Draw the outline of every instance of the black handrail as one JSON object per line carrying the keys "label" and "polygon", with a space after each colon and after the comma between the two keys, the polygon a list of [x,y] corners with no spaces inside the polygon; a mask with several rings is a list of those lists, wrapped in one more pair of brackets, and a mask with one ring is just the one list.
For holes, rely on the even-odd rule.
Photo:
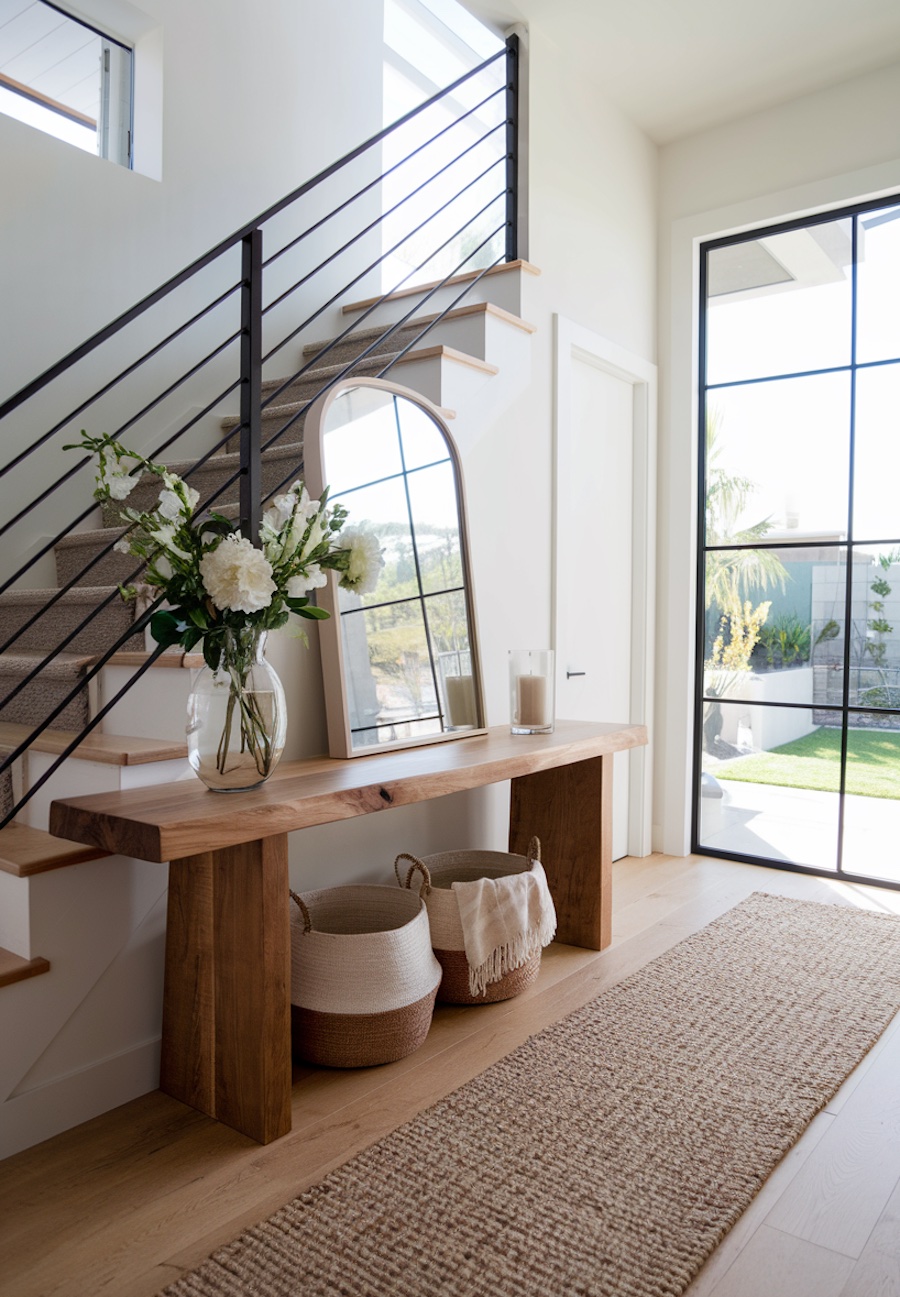
{"label": "black handrail", "polygon": [[[118,439],[152,415],[158,420],[167,402],[177,397],[186,405],[149,458],[157,459],[237,391],[240,402],[239,418],[201,454],[177,469],[186,478],[197,475],[233,438],[238,444],[237,467],[200,502],[205,509],[238,482],[240,524],[245,535],[256,537],[263,500],[262,453],[300,423],[313,400],[371,357],[381,378],[463,299],[487,272],[502,261],[517,259],[518,42],[514,36],[502,50],[323,170],[216,245],[0,404],[0,423],[45,392],[55,399],[56,384],[107,343],[124,336],[180,289],[199,283],[197,276],[221,263],[226,274],[205,304],[192,301],[185,316],[160,338],[138,340],[138,353],[100,383],[90,396],[79,395],[67,414],[51,416],[49,429],[33,437],[0,471],[5,477],[89,412],[107,398],[124,404],[126,381],[140,380],[151,361],[170,365],[162,389],[154,393],[141,392],[128,413],[117,411],[111,436]],[[504,85],[490,91],[377,175],[263,256],[263,231],[268,223],[463,86],[498,64],[504,59]],[[502,161],[503,183],[444,239],[416,260],[416,264],[356,314],[356,318],[287,379],[281,379],[263,396],[263,366],[414,238],[419,240],[430,223],[484,185]],[[416,217],[393,244],[334,291],[330,285],[300,323],[290,319],[275,341],[266,338],[267,320],[290,305],[290,299],[417,200],[439,179],[446,186],[454,168],[504,129],[505,152],[446,197],[434,200],[424,218]],[[446,151],[424,180],[415,174],[407,191],[330,252],[317,251],[315,264],[287,287],[280,283],[265,301],[265,272],[331,222],[411,164],[422,165],[465,123],[470,133],[479,114],[501,106],[505,118],[481,131],[446,161]],[[379,306],[455,242],[477,229],[479,242],[433,284],[425,285],[412,308],[357,349],[352,359],[323,369],[333,351],[360,329]],[[159,598],[101,654],[30,734],[0,760],[1,774],[55,721],[129,638],[146,626]],[[430,299],[503,234],[503,252],[477,268],[453,299],[392,351],[385,348]],[[113,529],[111,538],[70,580],[49,594],[43,606],[0,643],[0,653],[7,652],[112,551],[119,534]],[[107,705],[94,715],[0,824],[8,822],[159,655],[157,649]],[[113,587],[73,629],[36,653],[36,662],[18,688],[33,681],[118,594]],[[61,529],[54,518],[54,537],[35,546],[29,558],[0,587],[0,594],[19,582],[96,509],[93,503]],[[0,528],[2,536],[86,468],[91,459],[80,456]],[[200,354],[174,366],[172,344],[179,340],[186,351],[202,331],[210,332],[216,310],[236,311],[240,317],[215,344],[200,337]],[[286,406],[280,427],[263,441],[262,419],[280,410],[276,402],[294,383],[315,383],[315,393]],[[484,237],[476,222],[502,199],[504,219]],[[239,374],[217,382],[214,367],[231,363],[225,353],[237,343]],[[187,406],[189,380],[206,382],[199,409]],[[270,497],[302,471],[302,463],[293,463],[281,482],[266,493]],[[241,250],[240,276],[223,259]],[[138,580],[144,564],[137,565],[127,580]],[[16,692],[14,688],[0,703],[0,713]]]}

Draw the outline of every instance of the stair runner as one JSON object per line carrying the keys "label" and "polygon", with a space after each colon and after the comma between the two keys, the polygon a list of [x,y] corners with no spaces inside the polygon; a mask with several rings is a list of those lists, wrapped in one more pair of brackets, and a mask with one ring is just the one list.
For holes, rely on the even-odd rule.
{"label": "stair runner", "polygon": [[[136,607],[118,597],[117,584],[134,578],[135,558],[115,552],[110,545],[124,533],[113,513],[103,511],[102,527],[69,535],[55,547],[57,589],[9,591],[0,596],[0,642],[11,646],[0,654],[0,706],[0,722],[40,726],[77,684],[84,686],[50,723],[52,728],[80,731],[89,721],[89,694],[84,675],[99,655],[132,626]],[[284,380],[267,380],[263,385],[263,398],[278,393],[262,413],[263,445],[292,419],[291,427],[263,454],[263,491],[270,492],[302,475],[304,406],[342,372],[359,352],[375,344],[371,353],[351,368],[354,375],[380,374],[423,329],[422,319],[410,323],[383,341],[383,327],[361,331],[344,340],[328,353],[329,365],[312,368],[278,392]],[[227,514],[237,509],[238,481],[225,485],[239,468],[239,455],[227,446],[194,472],[193,461],[167,463],[172,471],[186,477],[212,507]],[[132,508],[149,509],[158,498],[159,479],[146,473],[128,499]],[[144,651],[143,634],[130,635],[121,646],[123,650]],[[303,349],[304,362],[311,365],[326,343],[311,343]],[[0,807],[13,796],[7,771],[0,783]],[[238,429],[238,418],[223,419],[223,432]],[[50,653],[54,655],[33,679],[28,678]],[[73,587],[61,596],[58,589],[74,581]],[[71,631],[74,637],[60,648]]]}

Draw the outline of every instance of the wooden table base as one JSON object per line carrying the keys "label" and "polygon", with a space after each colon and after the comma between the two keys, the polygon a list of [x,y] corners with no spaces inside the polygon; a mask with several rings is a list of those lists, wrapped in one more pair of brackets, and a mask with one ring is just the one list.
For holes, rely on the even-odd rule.
{"label": "wooden table base", "polygon": [[170,864],[161,1079],[162,1090],[264,1144],[288,1132],[291,1124],[290,972],[287,833],[312,826],[372,814],[503,781],[511,780],[510,849],[520,855],[537,834],[558,916],[558,940],[598,950],[610,942],[612,765],[614,754],[647,743],[645,727],[561,720],[552,734],[512,736],[507,725],[466,739],[346,760],[315,759],[283,764],[262,788],[225,797],[187,781],[53,802],[50,827],[54,835],[126,855]]}
{"label": "wooden table base", "polygon": [[291,1107],[289,893],[287,838],[285,834],[177,860],[170,863],[160,1086],[163,1091],[265,1144],[291,1130]]}

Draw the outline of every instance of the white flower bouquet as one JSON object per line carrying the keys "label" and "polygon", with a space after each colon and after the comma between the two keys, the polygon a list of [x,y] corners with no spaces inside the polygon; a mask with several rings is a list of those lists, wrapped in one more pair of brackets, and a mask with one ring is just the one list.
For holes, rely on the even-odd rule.
{"label": "white flower bouquet", "polygon": [[[183,479],[113,440],[82,433],[81,442],[65,448],[87,450],[98,457],[95,497],[102,502],[112,502],[127,531],[114,548],[145,561],[145,583],[163,595],[166,606],[153,613],[148,626],[155,641],[165,647],[180,645],[188,652],[199,645],[211,671],[227,670],[231,680],[229,710],[217,760],[223,773],[227,763],[233,710],[240,711],[240,742],[253,752],[260,775],[265,778],[274,764],[261,721],[245,684],[264,632],[284,626],[292,616],[320,620],[330,615],[310,602],[309,593],[325,584],[328,568],[337,571],[341,587],[364,595],[375,588],[383,561],[376,538],[364,529],[345,527],[347,509],[327,502],[328,490],[317,500],[311,500],[301,480],[274,498],[262,517],[258,547],[226,517],[216,511],[195,515],[200,496]],[[144,472],[160,478],[160,495],[153,509],[140,512],[124,503]],[[136,586],[119,587],[124,599],[137,598]]]}

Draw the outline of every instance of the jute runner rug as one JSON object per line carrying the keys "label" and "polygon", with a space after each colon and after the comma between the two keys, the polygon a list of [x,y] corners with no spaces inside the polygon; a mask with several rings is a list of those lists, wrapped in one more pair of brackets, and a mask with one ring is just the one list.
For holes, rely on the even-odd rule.
{"label": "jute runner rug", "polygon": [[165,1290],[168,1297],[339,1297],[665,1297],[681,1293],[803,1130],[877,1038],[900,1005],[900,919],[847,908],[757,894],[569,1017],[539,1034],[439,1103],[352,1160]]}

